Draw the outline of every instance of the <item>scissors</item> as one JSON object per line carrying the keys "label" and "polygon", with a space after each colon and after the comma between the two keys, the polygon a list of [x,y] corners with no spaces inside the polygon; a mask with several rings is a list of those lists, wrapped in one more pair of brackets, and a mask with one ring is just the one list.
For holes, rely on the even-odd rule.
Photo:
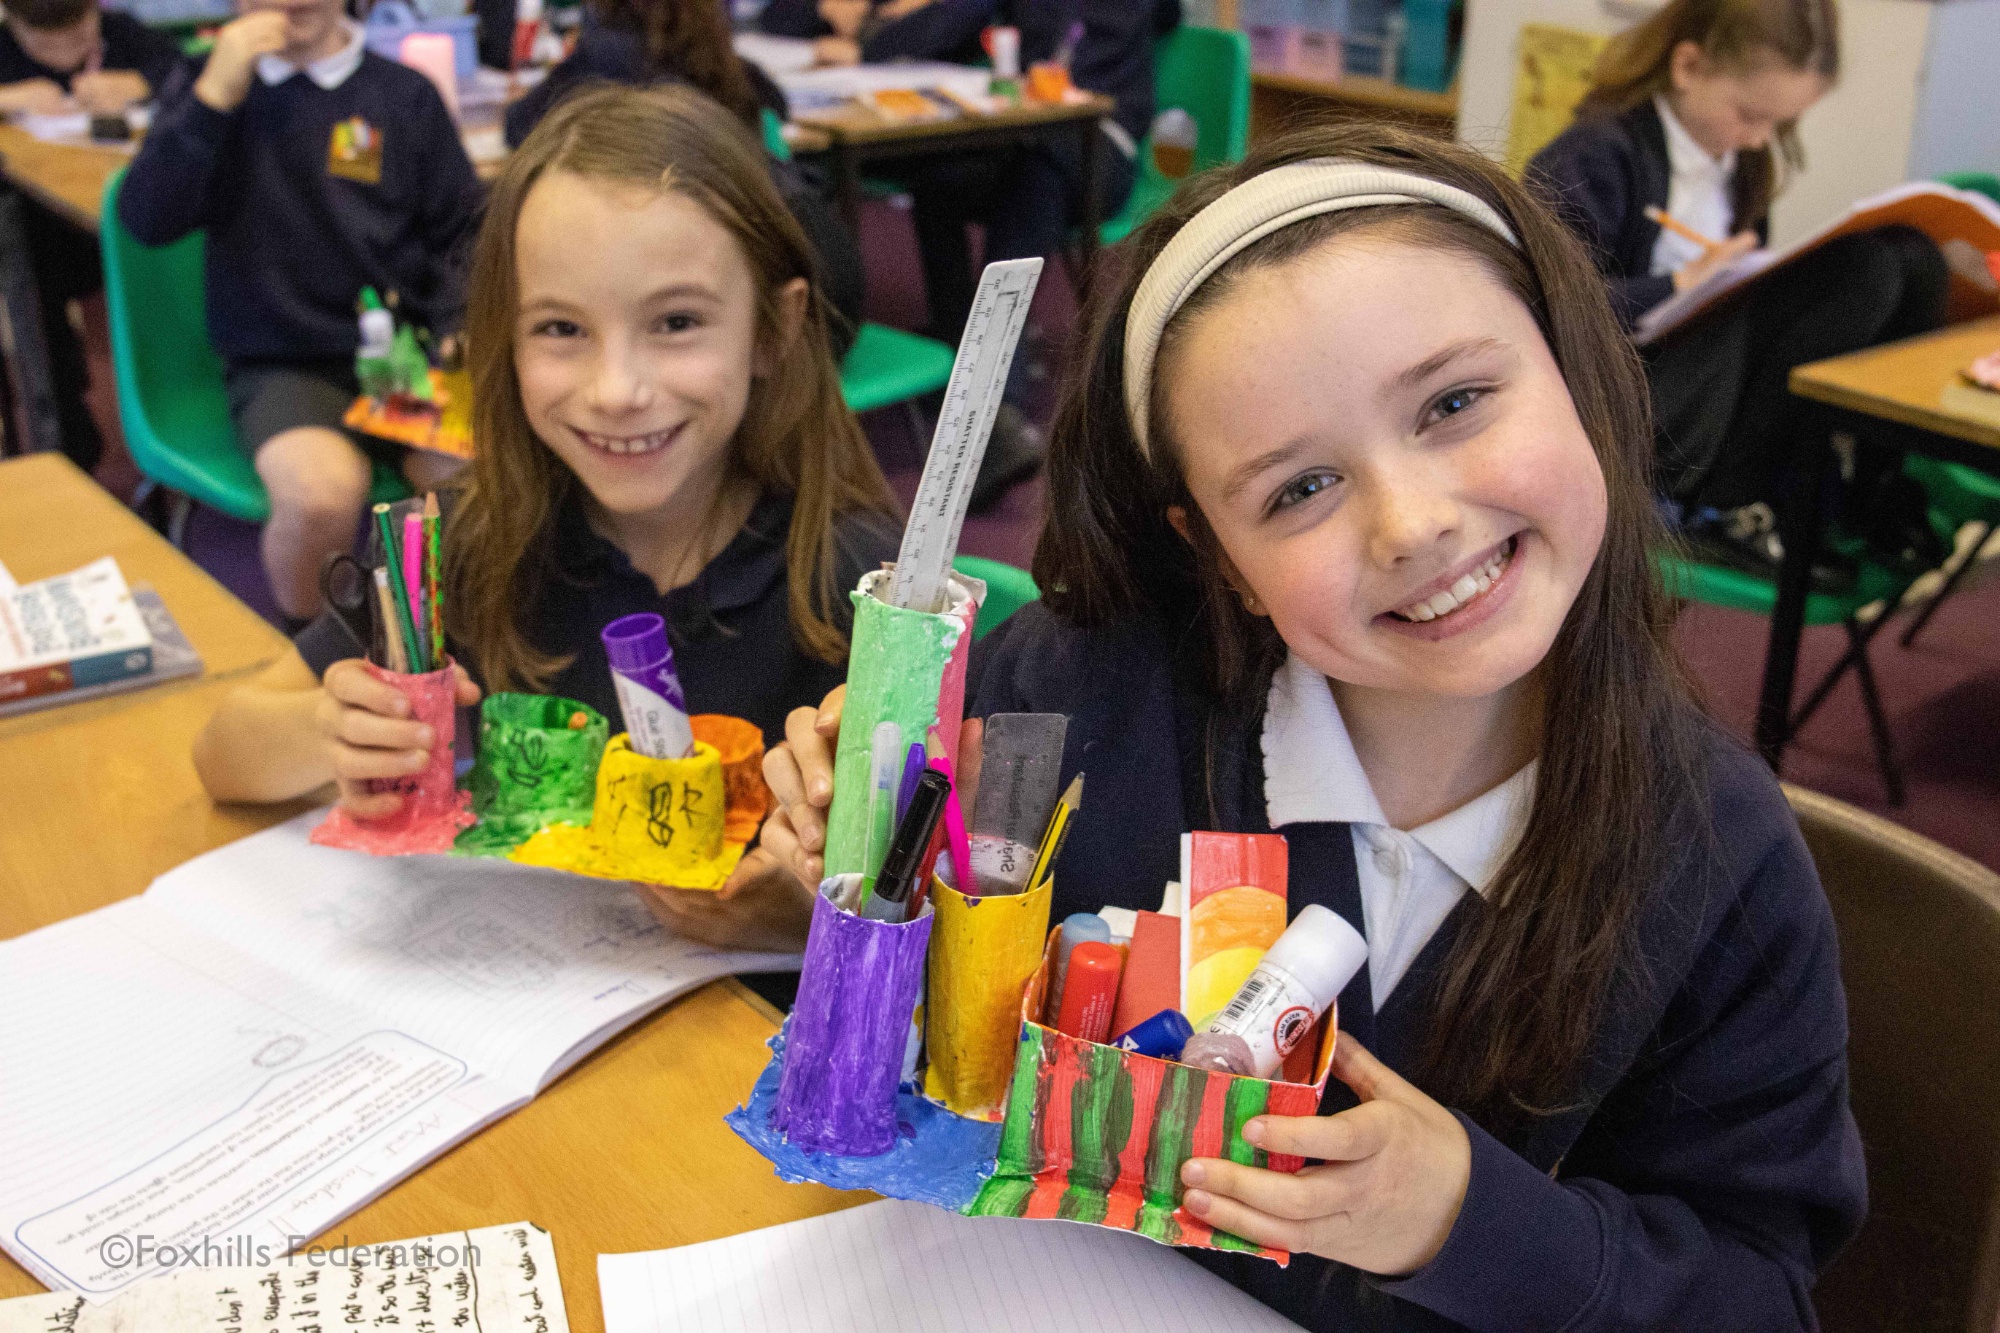
{"label": "scissors", "polygon": [[374,617],[371,613],[371,599],[374,593],[372,571],[352,556],[344,553],[332,553],[322,564],[319,582],[326,604],[343,623],[371,661],[376,660]]}

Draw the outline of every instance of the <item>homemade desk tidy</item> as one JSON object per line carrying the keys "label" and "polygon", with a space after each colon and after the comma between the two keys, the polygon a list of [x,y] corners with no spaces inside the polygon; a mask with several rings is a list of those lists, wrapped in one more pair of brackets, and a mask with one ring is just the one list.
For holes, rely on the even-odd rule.
{"label": "homemade desk tidy", "polygon": [[368,566],[343,555],[330,558],[321,575],[325,599],[369,649],[365,668],[411,700],[413,717],[430,725],[441,740],[424,771],[376,784],[404,795],[402,807],[384,819],[359,820],[337,805],[311,834],[314,843],[382,855],[438,853],[497,857],[599,877],[711,890],[724,884],[764,819],[769,799],[761,774],[763,735],[748,721],[720,715],[687,715],[662,617],[649,613],[621,617],[602,631],[628,731],[610,736],[608,719],[586,704],[557,696],[498,693],[482,702],[479,751],[465,790],[455,782],[455,693],[450,659],[444,650],[435,499],[378,506]]}
{"label": "homemade desk tidy", "polygon": [[1334,913],[1311,906],[1287,927],[1285,841],[1276,835],[1190,834],[1183,839],[1181,885],[1170,886],[1166,912],[1077,914],[1051,929],[1052,868],[1084,798],[1081,774],[1058,796],[1066,719],[1058,715],[994,715],[985,724],[980,785],[968,829],[953,784],[967,647],[984,586],[949,572],[972,482],[1041,260],[990,265],[982,279],[896,565],[861,579],[821,883],[795,1004],[747,1101],[726,1120],[787,1179],[869,1190],[966,1214],[1062,1219],[1137,1232],[1164,1243],[1288,1256],[1211,1228],[1181,1208],[1181,1163],[1205,1155],[1296,1172],[1303,1159],[1263,1153],[1243,1140],[1240,1128],[1257,1113],[1315,1114],[1334,1047],[1333,999],[1366,959],[1366,941]]}

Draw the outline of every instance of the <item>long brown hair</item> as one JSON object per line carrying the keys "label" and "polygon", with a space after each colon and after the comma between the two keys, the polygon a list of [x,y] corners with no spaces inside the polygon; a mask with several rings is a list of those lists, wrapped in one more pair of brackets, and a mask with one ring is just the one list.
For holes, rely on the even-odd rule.
{"label": "long brown hair", "polygon": [[[1229,261],[1170,325],[1155,384],[1170,379],[1177,335],[1240,274],[1358,231],[1470,255],[1524,302],[1551,348],[1603,470],[1609,498],[1608,527],[1595,563],[1541,668],[1544,697],[1562,702],[1543,710],[1534,801],[1519,843],[1445,963],[1421,1077],[1430,1092],[1496,1128],[1561,1107],[1574,1093],[1589,1041],[1622,973],[1635,978],[1628,927],[1672,854],[1674,813],[1698,808],[1700,715],[1691,702],[1671,640],[1672,608],[1652,577],[1648,551],[1666,538],[1647,489],[1651,439],[1644,377],[1589,257],[1566,228],[1487,158],[1455,145],[1377,123],[1310,124],[1260,145],[1246,162],[1192,179],[1116,253],[1124,270],[1098,284],[1083,372],[1071,382],[1052,430],[1048,518],[1033,570],[1055,612],[1086,625],[1139,614],[1180,626],[1199,650],[1208,695],[1219,702],[1208,735],[1254,716],[1287,649],[1269,620],[1249,614],[1224,579],[1217,543],[1182,481],[1171,424],[1155,393],[1152,462],[1140,456],[1126,414],[1122,368],[1125,314],[1144,271],[1183,224],[1238,182],[1290,161],[1336,157],[1410,170],[1468,190],[1506,218],[1522,241],[1518,251],[1478,225],[1436,206],[1384,206],[1338,212],[1280,230]],[[1170,505],[1186,507],[1193,541],[1181,541],[1165,517]]]}
{"label": "long brown hair", "polygon": [[[1683,41],[1697,44],[1711,63],[1734,72],[1747,70],[1760,60],[1774,60],[1792,71],[1815,73],[1831,83],[1839,77],[1839,18],[1835,0],[1672,0],[1650,18],[1611,40],[1593,71],[1593,84],[1578,107],[1578,115],[1617,114],[1672,90],[1672,55]],[[1769,148],[1739,151],[1734,183],[1736,224],[1741,229],[1761,220],[1788,177],[1804,167],[1804,154],[1794,121],[1776,127],[1776,154]]]}
{"label": "long brown hair", "polygon": [[512,156],[493,189],[473,259],[467,326],[477,451],[446,533],[448,604],[454,635],[474,657],[490,689],[541,688],[567,661],[536,648],[522,620],[547,588],[556,516],[582,483],[534,433],[525,414],[514,362],[517,312],[516,228],[521,208],[536,183],[550,170],[634,184],[685,195],[735,238],[757,282],[759,345],[775,348],[780,337],[776,291],[796,277],[812,283],[812,300],[797,340],[756,383],[732,445],[732,468],[762,488],[795,496],[786,545],[790,625],[806,650],[832,663],[845,659],[846,639],[836,623],[834,517],[848,511],[896,512],[893,495],[841,394],[811,247],[769,179],[761,150],[742,125],[693,89],[674,86],[644,90],[608,84],[562,101]]}
{"label": "long brown hair", "polygon": [[597,16],[609,25],[639,33],[645,39],[649,68],[657,74],[676,76],[705,92],[753,127],[759,119],[760,107],[748,73],[733,49],[729,24],[722,0],[592,0]]}

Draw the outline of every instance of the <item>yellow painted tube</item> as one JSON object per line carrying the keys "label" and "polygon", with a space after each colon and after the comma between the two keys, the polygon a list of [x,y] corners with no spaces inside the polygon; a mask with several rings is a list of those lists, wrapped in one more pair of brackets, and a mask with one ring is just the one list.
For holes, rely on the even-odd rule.
{"label": "yellow painted tube", "polygon": [[925,1094],[959,1115],[994,1121],[1003,1119],[1016,1060],[1023,989],[1041,964],[1053,889],[1052,881],[1030,893],[969,898],[933,878],[930,896],[936,914],[931,941],[926,1009],[926,1040],[929,1058]]}

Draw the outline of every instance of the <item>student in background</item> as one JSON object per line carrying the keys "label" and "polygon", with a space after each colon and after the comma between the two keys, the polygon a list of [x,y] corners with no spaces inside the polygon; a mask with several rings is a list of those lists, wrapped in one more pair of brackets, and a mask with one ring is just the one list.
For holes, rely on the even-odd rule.
{"label": "student in background", "polygon": [[[986,262],[1058,254],[1084,215],[1081,147],[1069,133],[1005,150],[918,159],[892,173],[910,189],[924,275],[932,336],[956,344],[970,311],[976,284],[967,232],[969,223],[983,224]],[[1098,216],[1108,217],[1124,204],[1137,176],[1136,150],[1154,118],[1153,49],[1155,41],[1179,22],[1179,0],[1005,0],[990,19],[1020,28],[1023,65],[1053,57],[1074,38],[1069,67],[1076,86],[1114,98],[1117,110],[1101,124],[1103,142],[1098,145]],[[1018,357],[971,504],[981,511],[1040,467],[1045,449],[1039,434],[1020,409],[1030,356]]]}
{"label": "student in background", "polygon": [[[619,715],[600,630],[615,618],[641,611],[663,614],[691,711],[746,717],[777,742],[788,710],[819,697],[845,677],[850,591],[862,572],[894,557],[899,536],[892,496],[838,388],[810,246],[771,185],[758,144],[735,118],[693,90],[604,87],[565,100],[537,127],[496,184],[474,263],[468,336],[480,448],[444,525],[445,617],[452,653],[463,666],[459,702],[472,705],[484,689],[559,693]],[[408,719],[402,697],[369,675],[345,626],[329,612],[297,638],[295,652],[226,700],[195,744],[195,763],[209,792],[220,800],[285,800],[337,779],[343,803],[362,819],[390,813],[399,797],[370,793],[367,780],[419,771],[435,738]],[[649,903],[676,928],[718,944],[801,948],[812,897],[769,857],[753,850],[720,895],[650,890]]]}
{"label": "student in background", "polygon": [[[584,7],[581,32],[574,50],[536,86],[506,109],[505,134],[509,147],[518,147],[550,108],[581,87],[605,80],[642,86],[680,81],[703,91],[761,136],[761,116],[768,110],[784,120],[788,111],[785,96],[760,68],[738,57],[730,45],[730,30],[722,5],[674,0],[590,0]],[[851,347],[861,318],[866,279],[857,241],[831,205],[821,185],[796,163],[769,163],[775,183],[820,257],[821,281],[833,315],[829,325],[836,361]]]}
{"label": "student in background", "polygon": [[[4,26],[0,26],[0,113],[56,114],[77,111],[109,115],[148,100],[173,72],[181,57],[173,41],[124,13],[102,13],[94,0],[17,0],[6,7]],[[96,239],[23,194],[21,200],[65,454],[87,471],[94,469],[102,456],[102,436],[84,401],[90,378],[84,350],[68,316],[67,305],[101,290],[102,276]]]}
{"label": "student in background", "polygon": [[272,512],[261,537],[264,565],[282,611],[303,622],[319,610],[318,570],[327,554],[351,547],[370,487],[372,454],[395,463],[419,487],[436,483],[453,464],[448,459],[369,441],[364,449],[340,422],[356,395],[357,299],[363,286],[400,295],[402,313],[444,340],[461,319],[460,249],[473,228],[481,192],[455,126],[435,87],[423,74],[365,51],[360,27],[344,18],[341,0],[245,0],[243,15],[223,28],[205,64],[190,68],[162,93],[159,110],[120,192],[119,217],[141,243],[160,246],[199,228],[206,231],[206,305],[209,336],[224,362],[235,429],[270,497]]}
{"label": "student in background", "polygon": [[[1838,15],[1834,0],[1674,0],[1607,48],[1574,125],[1533,159],[1528,175],[1586,241],[1612,288],[1614,305],[1629,330],[1645,311],[1765,241],[1771,201],[1803,160],[1795,121],[1832,87],[1840,69]],[[1759,573],[1771,574],[1781,552],[1768,518],[1782,471],[1796,448],[1825,438],[1825,421],[1786,389],[1792,367],[1936,328],[1943,323],[1948,272],[1938,247],[1914,228],[1890,227],[1837,240],[1759,281],[1749,296],[1703,315],[1643,351],[1655,408],[1660,488],[1691,517],[1687,533],[1705,552]],[[1926,521],[1922,489],[1901,475],[1896,451],[1863,445],[1843,517],[1884,558],[1921,569],[1943,557],[1942,547]],[[1721,243],[1710,250],[1649,218],[1649,208]],[[1816,573],[1823,587],[1853,576],[1835,563]]]}
{"label": "student in background", "polygon": [[771,0],[757,19],[761,29],[777,35],[815,39],[815,53],[820,65],[847,65],[905,60],[940,60],[968,64],[981,59],[980,34],[993,21],[997,0]]}
{"label": "student in background", "polygon": [[[1859,1227],[1866,1203],[1861,1144],[1847,1105],[1846,1028],[1833,920],[1804,842],[1770,769],[1701,715],[1674,655],[1671,608],[1649,561],[1664,533],[1647,485],[1652,449],[1641,370],[1581,245],[1532,194],[1475,151],[1385,125],[1301,127],[1188,184],[1129,240],[1121,274],[1094,291],[1087,342],[1052,435],[1049,517],[1034,562],[1044,595],[973,648],[968,713],[1052,711],[1070,716],[1064,774],[1088,768],[1090,798],[1056,867],[1054,913],[1156,904],[1185,830],[1276,831],[1287,837],[1292,909],[1317,901],[1366,933],[1369,964],[1339,998],[1340,1039],[1319,1117],[1256,1116],[1243,1131],[1255,1147],[1317,1160],[1294,1177],[1209,1158],[1182,1168],[1183,1207],[1222,1230],[1294,1252],[1289,1268],[1237,1253],[1191,1255],[1309,1329],[1808,1329],[1813,1275]],[[781,804],[761,843],[816,880],[838,705],[797,713],[765,771]]]}

